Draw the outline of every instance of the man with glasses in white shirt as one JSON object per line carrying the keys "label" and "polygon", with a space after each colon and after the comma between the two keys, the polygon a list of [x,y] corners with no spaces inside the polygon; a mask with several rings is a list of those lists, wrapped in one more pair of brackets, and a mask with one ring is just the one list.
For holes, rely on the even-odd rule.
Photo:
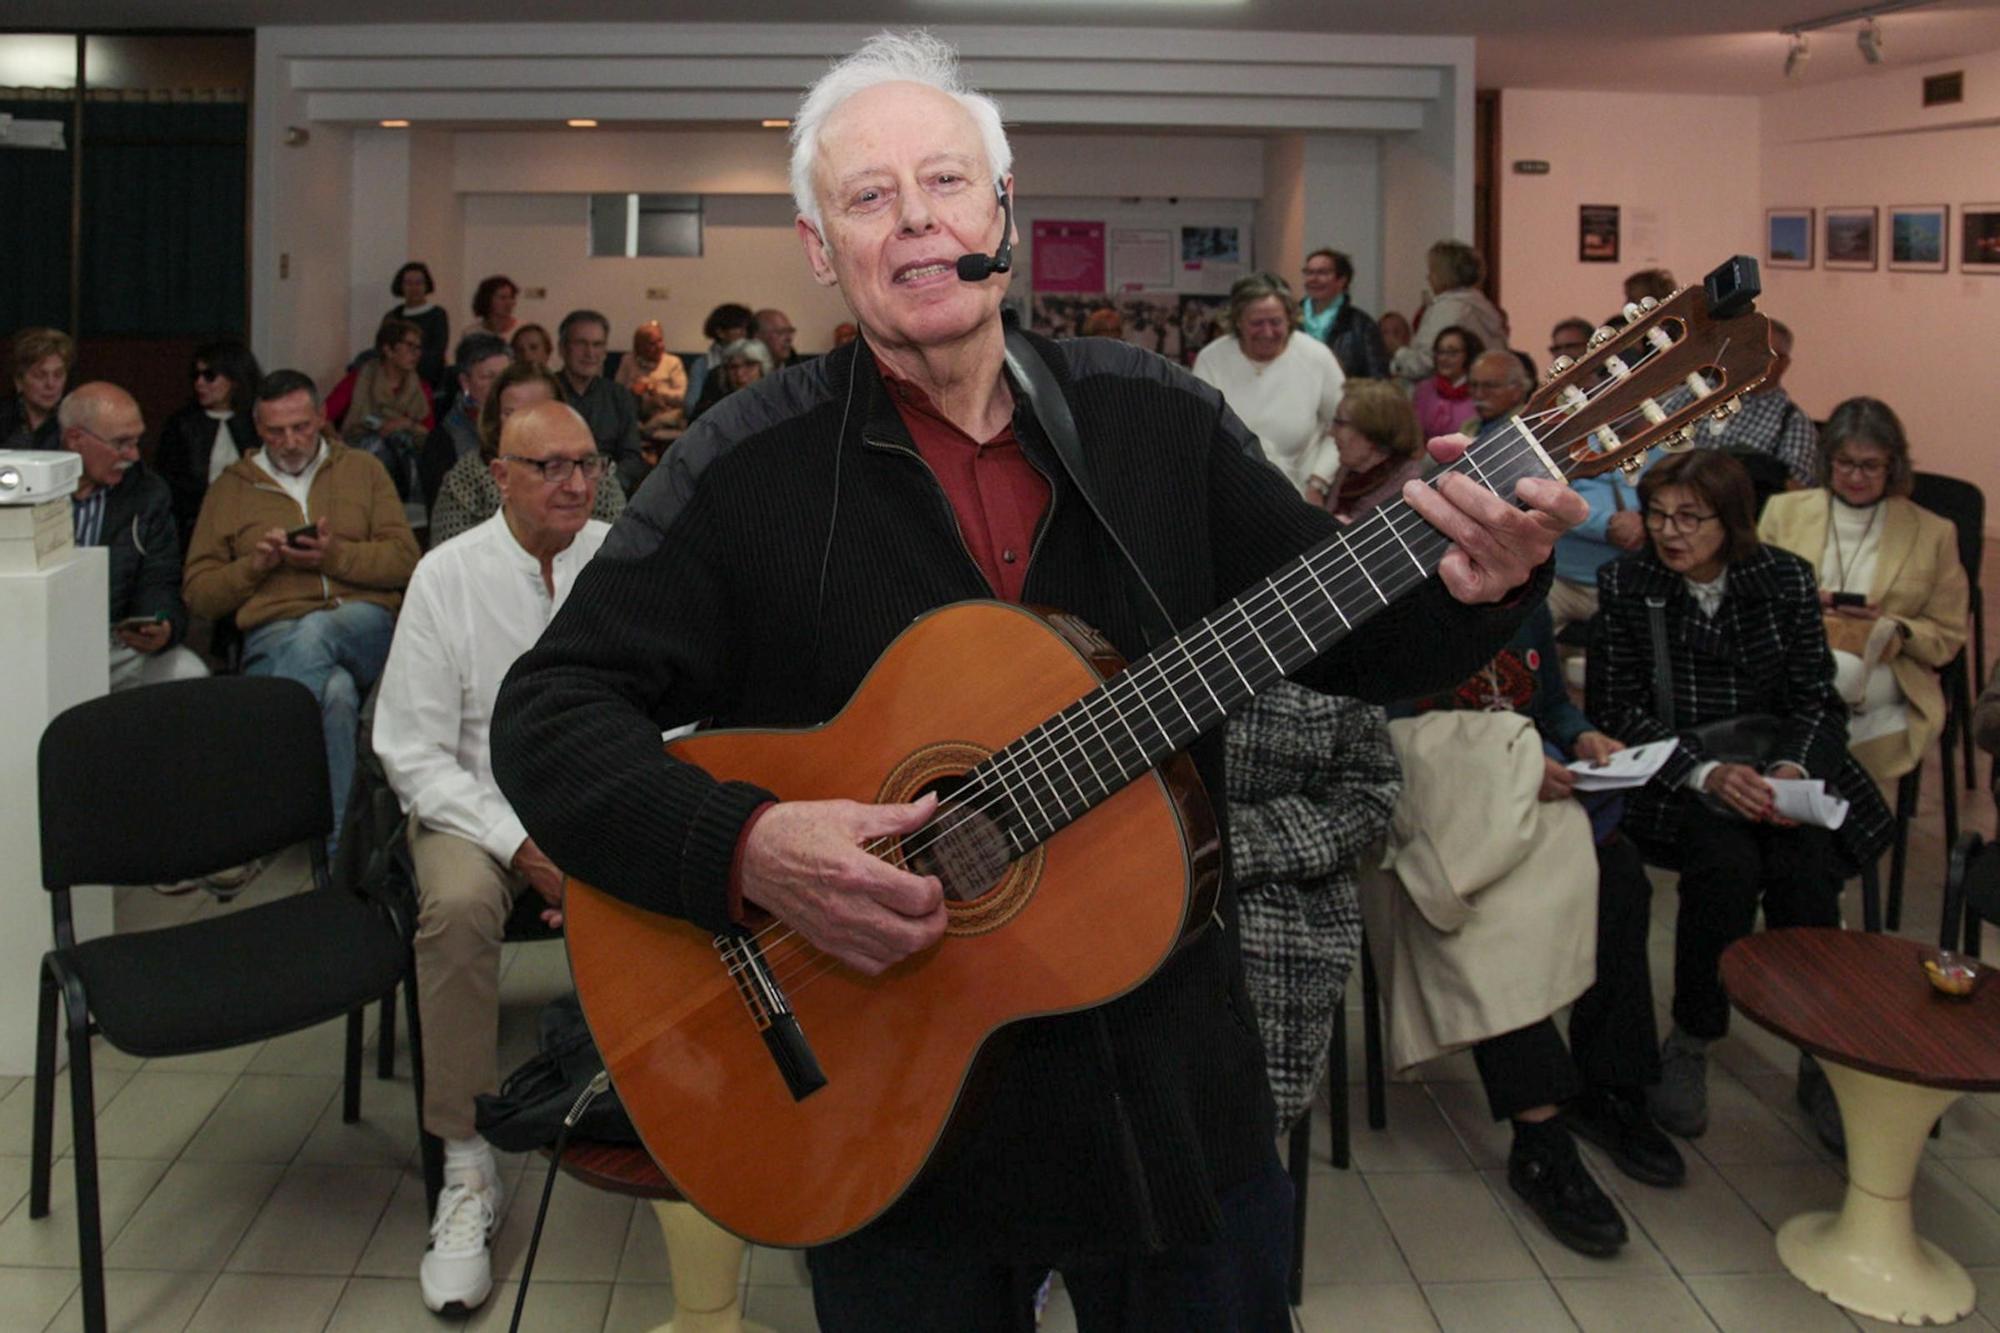
{"label": "man with glasses in white shirt", "polygon": [[420,1277],[424,1300],[432,1311],[476,1309],[492,1288],[489,1239],[501,1213],[503,1194],[492,1150],[474,1129],[474,1096],[497,1089],[498,982],[502,934],[517,895],[532,890],[544,899],[544,919],[559,926],[564,875],[530,838],[492,777],[489,738],[494,700],[513,661],[535,642],[610,529],[590,515],[608,463],[582,417],[566,404],[539,403],[509,417],[490,467],[503,499],[495,516],[428,553],[410,582],[375,706],[374,746],[390,782],[411,818],[409,837],[418,882],[419,916],[415,944],[424,1059],[424,1127],[445,1141],[445,1176]]}

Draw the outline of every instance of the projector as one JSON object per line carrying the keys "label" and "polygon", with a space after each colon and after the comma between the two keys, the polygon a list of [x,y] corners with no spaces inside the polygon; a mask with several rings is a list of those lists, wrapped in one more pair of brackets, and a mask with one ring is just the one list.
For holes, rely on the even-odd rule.
{"label": "projector", "polygon": [[68,450],[0,450],[0,505],[32,505],[70,496],[81,478],[81,456]]}

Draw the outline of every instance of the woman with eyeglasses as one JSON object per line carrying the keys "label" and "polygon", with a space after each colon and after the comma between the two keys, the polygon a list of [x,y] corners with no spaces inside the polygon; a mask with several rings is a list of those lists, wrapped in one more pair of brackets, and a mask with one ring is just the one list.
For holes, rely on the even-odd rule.
{"label": "woman with eyeglasses", "polygon": [[169,486],[181,549],[185,552],[209,484],[230,465],[260,444],[250,410],[262,372],[252,352],[239,341],[223,340],[198,347],[191,363],[192,401],[162,423],[152,465]]}
{"label": "woman with eyeglasses", "polygon": [[1428,468],[1423,436],[1412,404],[1396,382],[1382,379],[1353,379],[1346,381],[1341,402],[1332,421],[1332,433],[1339,463],[1324,503],[1336,517],[1351,523],[1397,495],[1406,481],[1422,477]]}
{"label": "woman with eyeglasses", "polygon": [[1230,334],[1207,343],[1196,357],[1192,374],[1220,391],[1230,407],[1257,436],[1266,457],[1312,503],[1325,505],[1340,458],[1331,433],[1346,378],[1328,345],[1310,336],[1295,336],[1302,320],[1299,304],[1283,280],[1269,273],[1252,273],[1233,283],[1225,322]]}
{"label": "woman with eyeglasses", "polygon": [[417,372],[426,386],[439,384],[443,377],[450,348],[450,318],[446,311],[432,300],[436,285],[427,264],[412,260],[399,268],[392,282],[391,292],[400,302],[385,314],[384,319],[403,319],[417,326],[421,334],[421,350]]}
{"label": "woman with eyeglasses", "polygon": [[10,340],[15,395],[0,402],[0,449],[55,449],[61,447],[60,428],[55,415],[75,360],[75,345],[67,334],[52,328],[27,328],[16,331]]}
{"label": "woman with eyeglasses", "polygon": [[1454,434],[1478,415],[1469,381],[1470,366],[1487,350],[1486,344],[1479,336],[1462,327],[1448,326],[1436,335],[1431,346],[1432,372],[1414,386],[1412,398],[1425,439]]}
{"label": "woman with eyeglasses", "polygon": [[[461,456],[445,474],[430,514],[428,541],[431,549],[473,528],[498,511],[503,497],[493,473],[499,454],[500,433],[506,420],[526,407],[542,401],[560,401],[560,388],[553,374],[542,366],[517,361],[501,373],[488,391],[481,406],[478,425],[480,450]],[[613,484],[597,486],[592,516],[607,521],[615,520],[626,506],[622,488]],[[549,476],[544,468],[544,480],[559,485],[568,477]],[[593,464],[602,471],[603,460]]]}
{"label": "woman with eyeglasses", "polygon": [[[1767,927],[1839,926],[1841,882],[1886,849],[1894,823],[1874,784],[1847,749],[1847,710],[1835,690],[1818,589],[1809,561],[1758,541],[1752,483],[1740,463],[1718,451],[1698,450],[1668,456],[1648,471],[1637,489],[1648,544],[1598,570],[1600,602],[1588,653],[1586,713],[1597,728],[1632,745],[1673,738],[1679,743],[1662,768],[1628,799],[1623,826],[1654,862],[1680,868],[1671,1031],[1662,1047],[1660,1081],[1647,1098],[1654,1120],[1671,1133],[1694,1139],[1707,1128],[1706,1050],[1728,1030],[1729,1004],[1718,977],[1721,952],[1752,929],[1761,903]],[[1802,825],[1776,812],[1773,779],[1816,779],[1851,805],[1838,831]],[[1802,1055],[1799,1094],[1823,1140],[1840,1143],[1838,1112],[1822,1073]],[[1719,736],[1717,724],[1754,715],[1777,720],[1769,743]]]}
{"label": "woman with eyeglasses", "polygon": [[424,347],[422,329],[408,321],[393,317],[383,320],[374,340],[375,357],[364,362],[353,374],[353,387],[339,424],[344,441],[375,456],[389,471],[412,528],[420,531],[427,523],[417,465],[418,453],[435,420],[430,391],[417,371]]}
{"label": "woman with eyeglasses", "polygon": [[1812,561],[1818,569],[1821,606],[1836,664],[1836,686],[1850,709],[1849,744],[1858,759],[1878,781],[1889,782],[1913,770],[1944,724],[1945,700],[1936,672],[1959,652],[1967,637],[1968,585],[1953,524],[1907,499],[1913,479],[1908,443],[1896,413],[1876,398],[1855,397],[1837,405],[1819,435],[1817,488],[1773,496],[1758,525],[1762,540]]}

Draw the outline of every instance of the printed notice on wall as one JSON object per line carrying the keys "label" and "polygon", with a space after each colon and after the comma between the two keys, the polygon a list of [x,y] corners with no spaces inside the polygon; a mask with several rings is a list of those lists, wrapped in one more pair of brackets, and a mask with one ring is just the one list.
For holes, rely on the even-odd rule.
{"label": "printed notice on wall", "polygon": [[1182,226],[1180,230],[1181,261],[1178,288],[1190,292],[1226,292],[1243,273],[1244,267],[1239,228],[1232,226]]}
{"label": "printed notice on wall", "polygon": [[1100,293],[1106,291],[1106,227],[1102,221],[1035,220],[1032,229],[1032,289],[1037,292]]}
{"label": "printed notice on wall", "polygon": [[1174,233],[1168,229],[1134,228],[1113,228],[1110,233],[1111,291],[1138,292],[1153,290],[1170,290],[1174,288]]}

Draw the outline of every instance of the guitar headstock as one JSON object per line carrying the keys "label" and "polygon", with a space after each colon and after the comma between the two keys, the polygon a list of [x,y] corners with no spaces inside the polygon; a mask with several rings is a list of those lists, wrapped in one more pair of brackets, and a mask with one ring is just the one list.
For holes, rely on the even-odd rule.
{"label": "guitar headstock", "polygon": [[1702,417],[1723,417],[1739,409],[1742,395],[1764,382],[1774,362],[1768,318],[1751,308],[1758,291],[1755,260],[1739,256],[1711,274],[1701,287],[1683,288],[1662,302],[1647,301],[1626,307],[1624,325],[1597,329],[1582,360],[1556,359],[1550,379],[1520,410],[1519,419],[1568,478],[1593,476],[1617,466],[1635,470],[1651,447],[1690,448]]}

